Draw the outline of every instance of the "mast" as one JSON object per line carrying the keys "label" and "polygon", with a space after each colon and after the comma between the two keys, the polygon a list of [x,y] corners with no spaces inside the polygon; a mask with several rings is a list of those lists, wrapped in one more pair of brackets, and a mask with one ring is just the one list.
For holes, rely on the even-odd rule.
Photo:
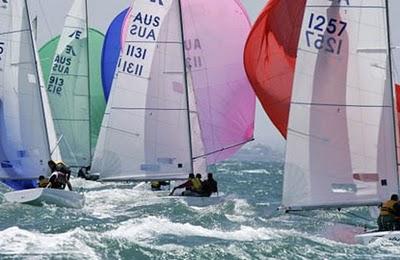
{"label": "mast", "polygon": [[39,88],[39,95],[41,103],[40,105],[42,113],[43,119],[44,129],[45,127],[46,141],[49,155],[51,158],[51,151],[49,139],[49,134],[47,125],[46,121],[46,117],[43,104],[44,104],[43,100],[41,87],[40,82],[40,77],[38,69],[39,64],[37,59],[34,38],[32,31],[32,29],[29,12],[28,8],[28,4],[27,0],[24,0],[25,4],[25,8],[28,22],[30,39],[32,47],[33,57],[35,65],[35,70],[38,84]]}
{"label": "mast", "polygon": [[87,84],[88,90],[88,111],[89,135],[89,162],[90,166],[92,162],[92,139],[91,132],[92,128],[91,123],[91,103],[90,96],[91,98],[90,88],[91,84],[90,79],[90,63],[89,44],[89,25],[88,6],[88,0],[85,0],[85,16],[86,20],[87,46],[87,72],[88,72],[87,76],[87,80],[88,86]]}
{"label": "mast", "polygon": [[186,96],[186,102],[187,110],[188,124],[190,153],[191,171],[193,174],[194,170],[193,163],[194,159],[193,156],[192,137],[190,112],[189,95],[189,87],[188,83],[187,72],[185,46],[185,40],[184,33],[183,18],[182,11],[181,0],[178,0],[179,16],[180,20],[181,36],[182,48],[183,66],[184,80]]}
{"label": "mast", "polygon": [[397,147],[398,143],[397,137],[396,118],[396,104],[395,93],[393,77],[392,58],[391,40],[390,25],[389,4],[389,0],[385,0],[386,10],[386,16],[387,32],[388,50],[388,54],[389,64],[388,62],[389,70],[389,80],[390,84],[392,101],[393,123],[394,132],[395,152],[397,184],[398,189],[400,185],[398,168],[399,166]]}

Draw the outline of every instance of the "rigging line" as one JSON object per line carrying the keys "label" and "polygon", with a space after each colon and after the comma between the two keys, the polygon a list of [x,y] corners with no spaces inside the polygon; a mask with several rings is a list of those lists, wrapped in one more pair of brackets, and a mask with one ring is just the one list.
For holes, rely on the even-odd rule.
{"label": "rigging line", "polygon": [[[92,113],[91,100],[91,84],[90,69],[91,65],[90,58],[90,36],[89,17],[88,4],[88,0],[85,0],[85,16],[86,24],[85,22],[86,32],[86,46],[87,72],[87,76],[88,74],[87,81],[88,101],[88,112],[89,118],[90,118]],[[89,151],[90,165],[91,165],[93,157],[92,151],[93,147],[92,138],[92,123],[90,119],[89,119],[89,130],[88,134],[89,140]]]}
{"label": "rigging line", "polygon": [[185,49],[185,35],[183,19],[182,6],[181,0],[178,0],[179,21],[181,41],[181,47],[184,73],[183,74],[185,90],[186,100],[187,118],[188,124],[189,150],[189,154],[192,159],[190,162],[191,173],[192,172],[194,171],[193,154],[193,144],[191,119],[190,114],[189,88],[187,70],[187,61]]}
{"label": "rigging line", "polygon": [[396,148],[396,144],[398,143],[397,129],[396,120],[397,115],[396,106],[395,88],[394,83],[392,61],[391,36],[390,29],[391,29],[390,25],[389,6],[389,1],[387,0],[385,2],[385,6],[386,22],[388,51],[389,67],[389,80],[391,93],[392,107],[392,122],[393,126],[394,146],[394,152],[393,150],[395,157],[395,163],[396,167],[395,167],[397,183],[397,189],[399,188],[400,184],[400,180],[398,174],[399,174],[399,170],[397,166],[399,162],[399,156],[398,152]]}
{"label": "rigging line", "polygon": [[51,150],[50,154],[50,158],[52,156],[58,147],[60,143],[64,137],[64,135],[62,134],[57,141],[55,147]]}
{"label": "rigging line", "polygon": [[44,109],[44,105],[42,89],[41,82],[41,76],[39,70],[40,63],[38,55],[36,43],[33,37],[32,28],[29,10],[29,6],[27,0],[24,1],[29,32],[31,48],[31,53],[33,54],[33,58],[35,69],[35,76],[37,80],[38,89],[37,89],[40,102],[40,107],[42,119],[42,126],[44,126],[45,137],[44,138],[46,143],[48,155],[50,156],[51,152],[48,127],[46,119],[46,113]]}
{"label": "rigging line", "polygon": [[237,144],[222,148],[218,150],[214,151],[198,156],[191,158],[194,160],[204,157],[206,157],[210,155],[212,155],[216,153],[222,152],[222,151],[237,147],[242,145],[246,144],[255,140],[255,138],[251,138],[253,139],[250,139],[244,142]]}
{"label": "rigging line", "polygon": [[357,214],[356,213],[348,212],[343,212],[343,214],[353,217],[358,218],[369,222],[372,220],[370,219],[365,217]]}

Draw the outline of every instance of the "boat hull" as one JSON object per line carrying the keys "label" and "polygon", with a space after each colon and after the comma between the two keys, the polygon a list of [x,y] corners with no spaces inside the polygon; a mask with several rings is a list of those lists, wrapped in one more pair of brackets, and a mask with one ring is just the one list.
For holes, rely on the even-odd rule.
{"label": "boat hull", "polygon": [[396,241],[400,241],[400,231],[372,231],[374,232],[370,232],[358,235],[355,236],[355,240],[360,244],[366,244],[364,245],[371,243],[380,238],[383,238],[389,240]]}
{"label": "boat hull", "polygon": [[184,201],[188,206],[199,207],[205,207],[222,203],[225,201],[225,196],[222,196],[214,195],[210,197],[206,197],[186,196],[168,196],[167,198],[179,200]]}
{"label": "boat hull", "polygon": [[9,192],[4,194],[5,199],[9,202],[27,204],[37,206],[41,206],[44,204],[50,204],[55,205],[60,207],[75,208],[82,208],[84,205],[84,196],[76,192],[64,190],[56,189],[34,188],[36,189],[30,189],[18,191]]}

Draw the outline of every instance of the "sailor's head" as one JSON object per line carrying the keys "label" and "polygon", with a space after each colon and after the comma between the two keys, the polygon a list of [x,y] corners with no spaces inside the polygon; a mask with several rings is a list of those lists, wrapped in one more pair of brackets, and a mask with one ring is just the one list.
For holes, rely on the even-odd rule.
{"label": "sailor's head", "polygon": [[56,169],[56,164],[53,160],[49,160],[48,163],[49,168],[53,171]]}
{"label": "sailor's head", "polygon": [[200,173],[197,173],[196,176],[196,178],[201,179],[202,177]]}
{"label": "sailor's head", "polygon": [[207,179],[212,179],[213,177],[213,175],[210,171],[207,176],[209,178]]}
{"label": "sailor's head", "polygon": [[194,174],[192,173],[189,174],[189,179],[191,179],[195,178]]}
{"label": "sailor's head", "polygon": [[391,196],[391,200],[395,201],[399,201],[397,200],[399,199],[397,194],[392,194]]}
{"label": "sailor's head", "polygon": [[42,175],[40,176],[39,176],[38,180],[39,178],[39,182],[40,181],[45,179],[46,178]]}

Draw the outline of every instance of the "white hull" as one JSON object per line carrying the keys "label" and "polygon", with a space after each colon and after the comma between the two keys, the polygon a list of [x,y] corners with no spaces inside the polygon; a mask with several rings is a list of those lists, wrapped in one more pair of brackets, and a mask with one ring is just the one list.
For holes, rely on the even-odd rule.
{"label": "white hull", "polygon": [[185,196],[168,196],[167,198],[179,200],[184,201],[188,206],[201,207],[205,207],[213,205],[216,205],[225,202],[225,196],[213,195],[210,197],[205,197]]}
{"label": "white hull", "polygon": [[9,192],[4,194],[5,199],[9,202],[22,203],[37,206],[41,206],[44,204],[52,204],[60,207],[77,208],[82,208],[84,204],[84,196],[76,192],[64,190],[56,189],[52,189],[36,188],[34,189],[30,189],[18,191]]}
{"label": "white hull", "polygon": [[371,243],[380,238],[384,238],[384,239],[396,241],[400,241],[400,231],[375,231],[367,233],[358,235],[355,236],[355,240],[358,242],[356,243],[365,244],[365,245]]}

